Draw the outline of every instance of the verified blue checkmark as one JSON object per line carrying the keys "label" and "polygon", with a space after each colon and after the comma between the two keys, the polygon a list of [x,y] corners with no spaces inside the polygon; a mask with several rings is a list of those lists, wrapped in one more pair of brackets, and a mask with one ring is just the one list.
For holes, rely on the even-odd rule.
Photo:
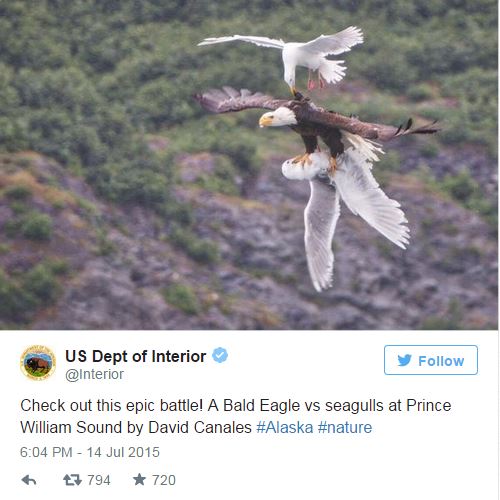
{"label": "verified blue checkmark", "polygon": [[227,350],[221,347],[219,347],[213,350],[212,357],[216,363],[220,363],[224,362],[228,359],[228,354]]}

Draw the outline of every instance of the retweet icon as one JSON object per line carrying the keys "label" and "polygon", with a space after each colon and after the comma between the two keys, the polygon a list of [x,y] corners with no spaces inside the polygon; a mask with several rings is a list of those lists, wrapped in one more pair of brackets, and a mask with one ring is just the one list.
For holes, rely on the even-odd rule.
{"label": "retweet icon", "polygon": [[400,356],[398,355],[399,366],[402,367],[402,366],[406,366],[410,363],[411,357],[411,355],[409,354],[404,355],[406,356]]}

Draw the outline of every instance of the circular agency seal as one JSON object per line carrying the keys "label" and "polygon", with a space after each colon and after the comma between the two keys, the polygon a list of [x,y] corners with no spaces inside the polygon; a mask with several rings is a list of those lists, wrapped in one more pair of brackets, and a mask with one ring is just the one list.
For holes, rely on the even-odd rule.
{"label": "circular agency seal", "polygon": [[27,348],[23,353],[20,360],[21,370],[28,378],[39,381],[48,378],[54,372],[56,365],[56,359],[54,354],[50,349],[45,346],[39,345],[34,345]]}

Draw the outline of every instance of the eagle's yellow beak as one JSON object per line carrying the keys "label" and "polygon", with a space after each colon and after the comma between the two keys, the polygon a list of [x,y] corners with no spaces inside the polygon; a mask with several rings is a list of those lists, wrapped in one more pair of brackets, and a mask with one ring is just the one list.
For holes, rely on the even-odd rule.
{"label": "eagle's yellow beak", "polygon": [[292,94],[295,98],[297,93],[297,88],[293,85],[291,86],[289,86]]}
{"label": "eagle's yellow beak", "polygon": [[261,117],[259,120],[259,127],[264,128],[262,127],[271,126],[273,122],[273,118],[265,114],[261,116]]}

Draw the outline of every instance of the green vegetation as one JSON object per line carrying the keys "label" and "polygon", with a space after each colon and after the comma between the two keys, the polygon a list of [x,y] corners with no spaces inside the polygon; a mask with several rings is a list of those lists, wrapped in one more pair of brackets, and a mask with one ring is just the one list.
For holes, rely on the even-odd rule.
{"label": "green vegetation", "polygon": [[116,252],[116,246],[109,239],[106,233],[103,229],[99,228],[96,232],[97,245],[96,254],[100,256],[107,256],[111,255]]}
{"label": "green vegetation", "polygon": [[[470,2],[442,0],[408,2],[401,0],[383,4],[369,0],[325,1],[274,0],[249,4],[240,0],[198,1],[195,9],[191,2],[145,0],[139,3],[134,0],[104,3],[56,0],[5,1],[0,7],[0,111],[0,147],[8,151],[31,149],[47,154],[76,169],[81,167],[87,176],[103,188],[102,175],[111,177],[112,186],[105,189],[105,194],[118,201],[158,199],[159,193],[146,191],[136,178],[146,170],[146,184],[168,185],[169,165],[164,165],[156,175],[147,174],[155,155],[144,146],[143,133],[181,124],[196,135],[198,118],[205,114],[190,96],[203,89],[226,84],[286,95],[279,53],[243,44],[200,48],[195,45],[203,36],[252,31],[257,35],[272,35],[290,40],[306,40],[320,33],[328,33],[356,23],[366,34],[366,43],[346,55],[349,79],[364,79],[374,87],[375,92],[406,93],[413,102],[442,97],[456,98],[458,105],[446,111],[450,122],[445,137],[448,142],[458,141],[457,128],[471,140],[491,146],[496,134],[496,2],[489,0]],[[241,119],[240,127],[255,127],[255,120]],[[306,71],[299,71],[300,84],[303,88]],[[246,168],[244,159],[240,164],[235,157],[237,167]],[[461,120],[471,127],[458,126]]]}
{"label": "green vegetation", "polygon": [[191,315],[197,315],[200,311],[200,303],[194,291],[187,285],[179,283],[174,283],[164,288],[162,292],[165,300],[171,305],[184,312]]}
{"label": "green vegetation", "polygon": [[[359,115],[363,119],[401,123],[412,114],[442,121],[444,129],[436,140],[449,144],[477,143],[496,155],[497,141],[497,3],[492,0],[425,0],[384,2],[368,0],[275,0],[252,2],[237,0],[182,2],[175,0],[91,2],[59,0],[13,0],[0,4],[0,152],[32,150],[51,156],[73,172],[85,177],[102,197],[119,204],[139,204],[153,209],[172,225],[171,241],[195,260],[210,264],[219,258],[213,243],[201,240],[192,232],[193,212],[176,201],[172,189],[178,181],[176,154],[207,151],[218,155],[214,175],[199,177],[198,186],[229,195],[240,195],[237,176],[244,182],[260,168],[262,155],[291,141],[284,131],[259,131],[256,124],[259,111],[227,116],[208,116],[191,96],[199,91],[224,85],[263,91],[288,98],[279,52],[241,43],[209,47],[195,46],[204,37],[242,32],[300,41],[355,25],[364,29],[365,43],[343,56],[348,67],[346,81],[359,81],[367,96],[336,93],[321,103],[330,109]],[[37,241],[49,241],[53,229],[48,215],[30,213],[24,204],[31,195],[29,187],[13,186],[2,192],[16,208],[16,218],[7,225],[6,231]],[[494,209],[480,197],[475,186],[463,204],[491,219]],[[168,136],[166,151],[154,151],[148,144],[149,135]],[[396,153],[382,160],[381,167],[388,172],[396,165]],[[436,142],[423,146],[422,154],[431,157],[437,154]],[[444,186],[454,198],[459,188],[449,178]],[[114,250],[103,237],[99,244],[102,255]],[[306,70],[298,69],[298,87],[305,88]],[[55,200],[52,205],[62,210],[65,200]]]}
{"label": "green vegetation", "polygon": [[10,245],[9,245],[5,243],[0,243],[0,255],[4,255],[9,253],[10,251]]}
{"label": "green vegetation", "polygon": [[52,221],[49,215],[44,214],[34,213],[32,212],[23,217],[20,228],[21,233],[25,238],[36,241],[50,241],[52,234]]}
{"label": "green vegetation", "polygon": [[463,305],[456,299],[451,299],[446,314],[430,317],[424,320],[420,328],[424,330],[452,330],[467,329],[471,328],[463,324]]}
{"label": "green vegetation", "polygon": [[39,263],[20,276],[10,276],[0,267],[0,319],[20,323],[25,323],[29,321],[39,308],[50,305],[55,302],[61,291],[61,286],[58,279],[59,276],[66,274],[68,267],[66,262],[60,259],[48,260]]}
{"label": "green vegetation", "polygon": [[171,231],[170,240],[173,244],[184,251],[192,258],[200,263],[209,264],[216,263],[219,259],[219,255],[218,248],[215,243],[198,238],[193,232],[188,229],[175,225],[174,226]]}
{"label": "green vegetation", "polygon": [[204,189],[229,195],[236,195],[240,194],[239,189],[235,183],[235,179],[239,175],[236,169],[228,158],[224,156],[218,156],[216,166],[213,172],[209,175],[203,175],[197,180],[197,184]]}
{"label": "green vegetation", "polygon": [[12,321],[24,321],[37,304],[35,299],[18,284],[9,278],[1,268],[0,271],[0,318]]}
{"label": "green vegetation", "polygon": [[427,158],[431,158],[436,157],[439,153],[439,148],[437,144],[431,139],[421,144],[419,150],[422,155]]}
{"label": "green vegetation", "polygon": [[23,205],[17,204],[13,212],[20,215],[8,221],[7,222],[4,227],[5,232],[8,236],[13,237],[19,235],[27,239],[35,241],[44,242],[50,241],[53,229],[52,220],[48,215],[29,210]]}
{"label": "green vegetation", "polygon": [[32,193],[29,187],[22,185],[13,185],[8,187],[8,188],[4,190],[4,194],[8,199],[15,200],[25,200],[29,198],[32,194]]}
{"label": "green vegetation", "polygon": [[59,276],[64,276],[68,274],[70,270],[69,265],[67,261],[61,258],[55,258],[48,260],[45,264],[50,272],[54,275]]}
{"label": "green vegetation", "polygon": [[498,219],[498,211],[496,205],[487,199],[484,195],[480,186],[472,177],[469,170],[464,170],[454,176],[447,175],[439,184],[441,188],[446,192],[454,199],[459,202],[468,209],[473,211],[487,220],[493,228],[497,229]]}
{"label": "green vegetation", "polygon": [[38,304],[45,305],[52,303],[60,292],[60,288],[54,272],[50,265],[43,263],[36,266],[23,276],[22,282],[23,290],[32,296]]}
{"label": "green vegetation", "polygon": [[409,87],[406,93],[407,97],[411,100],[416,102],[423,101],[431,99],[435,97],[435,92],[432,86],[428,83],[419,83]]}

